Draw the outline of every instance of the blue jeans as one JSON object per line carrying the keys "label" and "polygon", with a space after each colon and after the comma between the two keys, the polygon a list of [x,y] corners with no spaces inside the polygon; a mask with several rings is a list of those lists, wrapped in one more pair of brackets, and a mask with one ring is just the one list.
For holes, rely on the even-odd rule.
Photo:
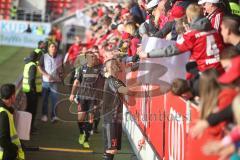
{"label": "blue jeans", "polygon": [[43,104],[42,109],[42,115],[46,115],[47,117],[48,113],[48,103],[49,105],[48,101],[49,95],[50,97],[51,103],[51,107],[52,111],[51,114],[51,118],[55,117],[56,115],[56,111],[55,111],[58,98],[57,87],[58,83],[52,82],[43,82],[42,85],[43,89],[42,87],[42,93],[43,101],[42,106]]}

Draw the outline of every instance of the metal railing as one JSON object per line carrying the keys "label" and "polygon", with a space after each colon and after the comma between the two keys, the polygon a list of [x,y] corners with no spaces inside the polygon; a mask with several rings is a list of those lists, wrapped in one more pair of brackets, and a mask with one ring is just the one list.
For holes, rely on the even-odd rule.
{"label": "metal railing", "polygon": [[45,17],[41,10],[31,10],[21,9],[21,8],[17,10],[16,20],[17,18],[17,20],[32,21],[44,22],[48,22],[50,21],[50,17],[49,15],[45,15]]}

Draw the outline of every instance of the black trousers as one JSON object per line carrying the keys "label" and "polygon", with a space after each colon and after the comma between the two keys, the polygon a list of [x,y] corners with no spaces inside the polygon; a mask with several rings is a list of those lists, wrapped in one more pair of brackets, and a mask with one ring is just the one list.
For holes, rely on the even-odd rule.
{"label": "black trousers", "polygon": [[121,149],[121,145],[122,129],[122,124],[120,123],[109,123],[103,122],[103,131],[104,147],[105,151],[108,150],[116,149],[119,150]]}
{"label": "black trousers", "polygon": [[38,94],[35,92],[29,91],[31,92],[26,93],[27,99],[27,106],[26,111],[31,113],[32,115],[31,130],[34,126],[34,124],[37,111],[38,99]]}

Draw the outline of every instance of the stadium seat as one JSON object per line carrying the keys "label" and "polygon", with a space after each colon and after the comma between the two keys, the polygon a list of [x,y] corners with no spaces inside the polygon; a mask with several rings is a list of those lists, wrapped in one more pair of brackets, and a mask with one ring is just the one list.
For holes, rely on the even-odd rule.
{"label": "stadium seat", "polygon": [[10,13],[10,11],[12,4],[11,5],[12,0],[0,0],[0,16],[1,14],[4,19],[9,19]]}

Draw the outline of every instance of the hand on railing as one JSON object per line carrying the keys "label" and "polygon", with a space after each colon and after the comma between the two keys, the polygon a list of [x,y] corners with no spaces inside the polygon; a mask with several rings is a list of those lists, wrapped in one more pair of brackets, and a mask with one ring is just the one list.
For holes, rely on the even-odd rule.
{"label": "hand on railing", "polygon": [[142,46],[140,46],[139,48],[138,46],[137,53],[139,55],[140,59],[144,59],[148,57],[147,53],[143,51]]}
{"label": "hand on railing", "polygon": [[210,142],[204,145],[203,149],[203,153],[207,155],[218,155],[219,157],[219,159],[217,160],[225,160],[229,159],[230,156],[234,154],[235,150],[235,146],[236,145],[232,144],[226,146],[222,145],[221,141],[213,141],[211,142]]}
{"label": "hand on railing", "polygon": [[204,132],[206,128],[208,128],[209,125],[207,121],[205,120],[201,120],[197,121],[197,123],[191,128],[190,133],[191,137],[194,138],[200,138]]}
{"label": "hand on railing", "polygon": [[138,141],[138,150],[141,151],[141,150],[145,144],[145,138],[144,137]]}

